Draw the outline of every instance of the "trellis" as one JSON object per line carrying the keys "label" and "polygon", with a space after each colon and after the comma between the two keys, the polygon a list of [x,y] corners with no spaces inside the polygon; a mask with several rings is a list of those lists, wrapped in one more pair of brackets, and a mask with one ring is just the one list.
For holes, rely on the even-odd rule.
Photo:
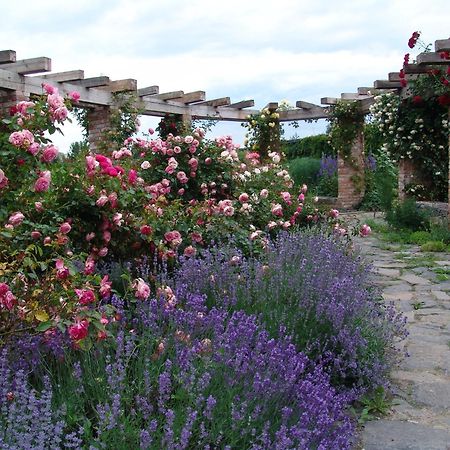
{"label": "trellis", "polygon": [[[17,60],[15,51],[11,50],[0,51],[0,104],[3,110],[16,102],[43,93],[42,84],[47,83],[57,87],[62,94],[68,94],[73,91],[79,92],[80,96],[79,104],[88,110],[90,142],[93,149],[103,129],[107,128],[110,111],[116,104],[115,92],[132,92],[136,98],[136,106],[143,115],[162,117],[167,114],[181,115],[186,122],[193,118],[245,122],[249,115],[258,114],[259,110],[253,109],[255,100],[243,100],[231,103],[230,97],[207,99],[205,91],[185,92],[181,90],[169,92],[160,92],[157,84],[139,89],[135,79],[112,80],[106,76],[84,78],[84,70],[74,70],[56,73],[51,73],[51,59],[46,57]],[[401,87],[400,72],[390,72],[387,80],[375,80],[372,87],[359,87],[355,93],[342,93],[340,98],[328,97],[321,98],[320,105],[300,100],[296,102],[296,108],[279,112],[279,122],[323,119],[329,118],[330,110],[340,100],[357,101],[362,111],[367,113],[374,100],[374,95],[381,90],[391,90],[401,95],[407,95],[407,90]],[[354,206],[359,203],[364,193],[355,189],[353,179],[357,176],[362,177],[364,173],[363,163],[364,145],[362,134],[356,137],[351,150],[352,159],[358,163],[350,165],[340,157],[338,163],[339,185],[339,205],[345,208]],[[440,53],[450,51],[450,39],[435,41],[435,51],[418,55],[416,64],[408,64],[403,67],[407,79],[428,71],[430,66],[444,64],[449,65],[449,60],[441,58]],[[278,102],[270,102],[264,107],[272,111],[278,110]]]}

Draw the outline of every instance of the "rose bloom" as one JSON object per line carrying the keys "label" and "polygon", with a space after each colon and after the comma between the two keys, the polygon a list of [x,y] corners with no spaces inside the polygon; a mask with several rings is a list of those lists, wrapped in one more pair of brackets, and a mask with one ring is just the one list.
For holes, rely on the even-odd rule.
{"label": "rose bloom", "polygon": [[75,289],[75,292],[78,297],[78,300],[81,305],[87,305],[95,302],[96,298],[95,299],[95,294],[92,290],[88,289]]}
{"label": "rose bloom", "polygon": [[273,215],[278,216],[282,216],[283,214],[283,210],[281,205],[279,204],[273,204],[272,207],[271,211]]}
{"label": "rose bloom", "polygon": [[186,247],[184,251],[184,256],[189,257],[194,256],[196,253],[196,249],[191,245],[190,245]]}
{"label": "rose bloom", "polygon": [[80,94],[76,91],[74,91],[69,93],[69,97],[72,101],[76,103],[78,102],[80,98]]}
{"label": "rose bloom", "polygon": [[286,203],[290,204],[291,202],[291,194],[288,192],[281,192],[281,194],[280,194],[282,198]]}
{"label": "rose bloom", "polygon": [[[105,275],[102,279],[100,283],[100,287],[99,292],[101,297],[103,298],[107,298],[110,296],[112,287],[112,283],[113,282],[109,281],[109,276]],[[108,321],[105,322],[108,323]]]}
{"label": "rose bloom", "polygon": [[269,193],[267,189],[262,189],[260,192],[260,197],[265,198],[267,198]]}
{"label": "rose bloom", "polygon": [[16,212],[9,217],[8,222],[14,227],[20,225],[23,221],[25,217],[21,212]]}
{"label": "rose bloom", "polygon": [[336,219],[339,215],[339,211],[336,209],[331,209],[329,213],[329,216],[334,219]]}
{"label": "rose bloom", "polygon": [[68,234],[71,230],[71,225],[67,222],[65,222],[60,226],[59,231],[63,234]]}
{"label": "rose bloom", "polygon": [[57,157],[58,153],[58,149],[54,146],[50,146],[46,147],[43,151],[41,157],[41,161],[45,163],[49,163],[51,162]]}
{"label": "rose bloom", "polygon": [[244,203],[248,202],[249,198],[249,197],[247,193],[241,193],[239,197],[239,201],[240,203]]}
{"label": "rose bloom", "polygon": [[39,231],[35,230],[31,232],[31,235],[32,239],[36,239],[34,240],[40,239],[40,238],[42,235]]}
{"label": "rose bloom", "polygon": [[359,232],[360,236],[365,237],[369,236],[371,233],[371,229],[369,225],[365,224],[364,223],[361,227]]}
{"label": "rose bloom", "polygon": [[134,281],[133,286],[135,290],[135,294],[136,298],[143,300],[146,300],[150,295],[150,288],[148,284],[146,284],[142,278],[139,278]]}
{"label": "rose bloom", "polygon": [[69,326],[68,331],[69,335],[72,340],[77,341],[84,339],[88,334],[89,321],[85,319],[82,320],[78,322],[77,322],[73,325]]}
{"label": "rose bloom", "polygon": [[60,259],[58,259],[55,265],[57,270],[56,277],[60,279],[66,279],[69,275],[69,269],[64,265],[64,261]]}
{"label": "rose bloom", "polygon": [[140,228],[140,232],[144,235],[150,235],[153,231],[152,227],[148,225],[142,225]]}
{"label": "rose bloom", "polygon": [[150,168],[151,166],[149,161],[146,160],[141,163],[141,168],[144,170],[146,170]]}
{"label": "rose bloom", "polygon": [[50,185],[51,179],[51,175],[50,171],[46,171],[41,174],[41,175],[36,181],[34,186],[35,192],[44,192],[48,190]]}

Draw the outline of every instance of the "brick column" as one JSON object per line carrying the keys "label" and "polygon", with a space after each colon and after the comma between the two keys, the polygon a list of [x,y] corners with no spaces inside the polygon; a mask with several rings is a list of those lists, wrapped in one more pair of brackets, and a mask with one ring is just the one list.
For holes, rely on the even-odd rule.
{"label": "brick column", "polygon": [[355,138],[351,146],[351,151],[349,160],[344,159],[338,152],[338,204],[340,208],[347,209],[355,208],[361,201],[364,195],[365,191],[364,169],[365,165],[364,156],[364,137],[362,129],[360,130]]}
{"label": "brick column", "polygon": [[412,160],[408,159],[403,159],[405,160],[400,160],[399,164],[398,181],[398,196],[400,201],[404,201],[406,197],[405,189],[407,185],[412,183],[415,179],[415,166]]}
{"label": "brick column", "polygon": [[90,108],[87,113],[88,127],[88,137],[90,149],[93,153],[101,149],[102,149],[102,145],[103,135],[106,131],[110,129],[111,123],[111,108],[108,106],[95,106],[94,108]]}
{"label": "brick column", "polygon": [[[448,227],[450,230],[450,133],[449,135],[448,149],[449,157],[449,171],[448,190]],[[448,112],[448,118],[450,124],[450,107],[449,105]]]}
{"label": "brick column", "polygon": [[10,108],[16,104],[21,101],[26,101],[30,99],[23,92],[15,91],[8,91],[0,90],[0,119],[6,118],[10,118]]}

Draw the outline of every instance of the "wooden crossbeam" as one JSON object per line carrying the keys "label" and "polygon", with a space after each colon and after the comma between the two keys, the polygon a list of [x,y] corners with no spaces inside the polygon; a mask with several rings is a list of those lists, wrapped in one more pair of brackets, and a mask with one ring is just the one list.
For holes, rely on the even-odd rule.
{"label": "wooden crossbeam", "polygon": [[184,94],[181,98],[178,99],[177,97],[176,101],[178,101],[181,103],[185,104],[189,104],[198,102],[205,101],[206,97],[206,95],[205,91],[195,91]]}
{"label": "wooden crossbeam", "polygon": [[226,106],[230,105],[230,97],[224,97],[220,98],[204,101],[197,103],[197,105],[211,106],[212,107]]}
{"label": "wooden crossbeam", "polygon": [[293,109],[285,111],[279,111],[279,121],[282,122],[300,120],[305,120],[327,118],[329,115],[329,108],[317,106],[316,108],[306,109],[301,108],[297,109]]}
{"label": "wooden crossbeam", "polygon": [[16,62],[16,52],[12,50],[4,50],[0,51],[0,64]]}
{"label": "wooden crossbeam", "polygon": [[328,105],[336,105],[339,100],[340,99],[329,97],[325,97],[321,98],[321,104]]}
{"label": "wooden crossbeam", "polygon": [[110,81],[108,85],[107,86],[103,86],[98,88],[100,90],[105,90],[113,93],[116,92],[124,92],[137,91],[137,81],[134,79],[124,79],[122,80],[118,80]]}
{"label": "wooden crossbeam", "polygon": [[267,109],[272,112],[276,110],[277,110],[278,106],[278,102],[271,102],[267,104],[263,109]]}
{"label": "wooden crossbeam", "polygon": [[3,64],[1,66],[2,69],[18,73],[18,74],[23,75],[47,72],[51,72],[51,59],[44,57],[40,57],[36,58],[31,58]]}
{"label": "wooden crossbeam", "polygon": [[417,56],[417,63],[420,65],[426,65],[430,64],[437,65],[450,65],[450,61],[449,59],[445,59],[441,57],[440,53],[432,52],[428,53],[422,53]]}
{"label": "wooden crossbeam", "polygon": [[80,93],[80,102],[83,106],[96,105],[112,105],[113,101],[111,93],[94,89],[89,89],[78,84],[68,83],[57,83],[52,80],[47,80],[40,77],[26,77],[11,71],[2,69],[0,65],[0,89],[10,90],[23,92],[26,96],[35,94],[40,96],[43,92],[42,85],[45,81],[53,85],[58,88],[61,94],[69,94],[70,92],[77,91]]}
{"label": "wooden crossbeam", "polygon": [[159,86],[153,85],[155,86],[151,86],[143,88],[138,89],[137,93],[139,97],[143,97],[145,96],[159,94]]}
{"label": "wooden crossbeam", "polygon": [[360,109],[364,112],[369,112],[369,109],[371,105],[375,103],[375,98],[372,96],[359,100],[358,101]]}
{"label": "wooden crossbeam", "polygon": [[341,99],[346,100],[361,100],[366,98],[370,98],[373,96],[371,95],[355,93],[341,93]]}
{"label": "wooden crossbeam", "polygon": [[58,82],[75,81],[84,79],[84,71],[82,70],[72,70],[74,71],[69,71],[54,73],[40,75],[41,78]]}
{"label": "wooden crossbeam", "polygon": [[296,107],[299,108],[307,110],[316,108],[320,108],[320,106],[315,104],[304,101],[297,101],[296,103]]}
{"label": "wooden crossbeam", "polygon": [[372,95],[374,88],[372,87],[358,87],[357,89],[357,93],[360,95]]}
{"label": "wooden crossbeam", "polygon": [[254,105],[254,100],[242,100],[244,101],[234,102],[236,103],[231,103],[228,105],[226,106],[229,108],[242,109],[255,106]]}
{"label": "wooden crossbeam", "polygon": [[[388,80],[391,81],[398,82],[401,80],[400,73],[398,72],[390,72],[388,75]],[[404,78],[408,80],[416,79],[417,78],[417,74],[405,74],[405,76]]]}
{"label": "wooden crossbeam", "polygon": [[450,39],[447,39],[443,40],[436,40],[435,43],[435,51],[438,52],[446,51],[450,51]]}
{"label": "wooden crossbeam", "polygon": [[184,91],[173,91],[171,92],[167,92],[159,94],[153,95],[152,97],[162,100],[167,100],[178,99],[184,96]]}
{"label": "wooden crossbeam", "polygon": [[374,81],[374,88],[377,89],[387,89],[400,88],[402,87],[401,83],[396,81],[382,80],[378,80]]}
{"label": "wooden crossbeam", "polygon": [[75,81],[74,80],[72,84],[78,85],[87,88],[95,88],[103,86],[107,86],[110,82],[110,81],[109,77],[105,76],[100,76],[98,77],[93,77]]}
{"label": "wooden crossbeam", "polygon": [[428,69],[426,67],[417,65],[418,64],[406,64],[403,66],[403,70],[405,74],[415,74],[426,73]]}

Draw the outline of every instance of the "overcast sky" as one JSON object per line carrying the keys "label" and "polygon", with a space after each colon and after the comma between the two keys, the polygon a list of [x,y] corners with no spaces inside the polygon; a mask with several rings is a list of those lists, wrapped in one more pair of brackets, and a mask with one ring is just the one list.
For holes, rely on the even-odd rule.
{"label": "overcast sky", "polygon": [[[22,0],[18,2],[3,1],[0,13],[0,40],[2,49],[16,50],[18,59],[46,56],[51,58],[53,72],[83,68],[86,77],[106,75],[112,79],[135,78],[139,88],[157,84],[162,92],[180,90],[187,91],[205,90],[208,99],[230,96],[232,102],[254,98],[256,108],[261,108],[271,101],[288,100],[293,106],[298,99],[320,104],[320,97],[339,96],[343,92],[355,92],[358,86],[372,86],[374,79],[387,79],[387,73],[401,68],[404,53],[408,52],[407,41],[413,31],[420,30],[425,43],[450,36],[450,15],[447,0],[224,0],[94,0]],[[235,122],[213,128],[213,134],[231,133],[238,142],[242,141],[243,129]],[[296,132],[300,135],[313,134],[322,131],[325,125],[303,126]],[[72,129],[66,129],[67,138],[60,145],[79,138]]]}

